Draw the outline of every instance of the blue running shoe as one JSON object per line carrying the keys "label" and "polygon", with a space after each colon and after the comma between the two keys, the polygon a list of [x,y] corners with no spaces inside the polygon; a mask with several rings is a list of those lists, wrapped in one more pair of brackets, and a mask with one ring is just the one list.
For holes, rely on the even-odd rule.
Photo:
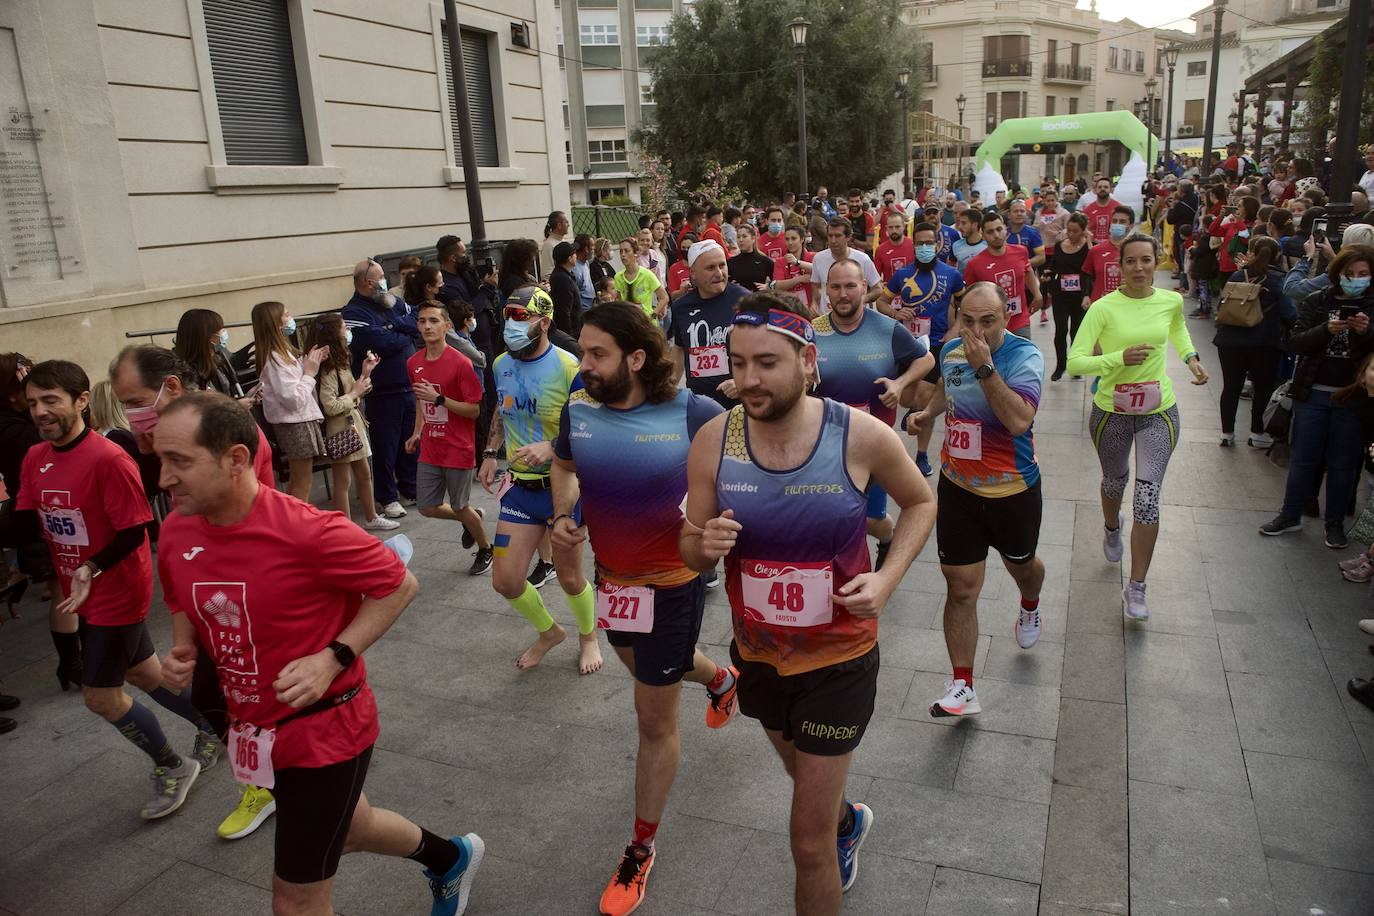
{"label": "blue running shoe", "polygon": [[934,472],[927,456],[927,453],[921,452],[916,455],[915,463],[922,474],[927,478],[932,476]]}
{"label": "blue running shoe", "polygon": [[466,909],[473,878],[484,856],[485,846],[481,838],[473,832],[462,836],[451,837],[451,841],[458,847],[460,855],[454,866],[442,877],[427,869],[423,873],[429,881],[434,900],[430,916],[460,916]]}
{"label": "blue running shoe", "polygon": [[848,835],[837,839],[840,872],[843,891],[847,892],[856,880],[858,871],[858,852],[874,822],[874,816],[870,808],[861,803],[850,803],[854,814],[855,825],[852,832]]}

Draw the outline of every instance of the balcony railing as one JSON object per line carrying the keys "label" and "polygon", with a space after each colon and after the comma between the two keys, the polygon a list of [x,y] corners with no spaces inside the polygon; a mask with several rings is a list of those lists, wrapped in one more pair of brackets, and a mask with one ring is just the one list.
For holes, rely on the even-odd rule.
{"label": "balcony railing", "polygon": [[935,86],[938,82],[938,65],[928,64],[917,68],[916,75],[923,85],[928,86]]}
{"label": "balcony railing", "polygon": [[1010,60],[1002,61],[985,61],[983,65],[983,78],[1011,77],[1028,77],[1032,75],[1032,65],[1030,61]]}
{"label": "balcony railing", "polygon": [[1068,63],[1045,63],[1043,71],[1043,79],[1048,82],[1085,83],[1091,82],[1092,76],[1092,68]]}

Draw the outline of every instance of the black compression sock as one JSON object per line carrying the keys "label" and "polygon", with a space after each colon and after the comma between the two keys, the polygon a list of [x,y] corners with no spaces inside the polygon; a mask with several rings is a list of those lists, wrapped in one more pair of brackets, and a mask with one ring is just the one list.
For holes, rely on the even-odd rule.
{"label": "black compression sock", "polygon": [[846,806],[845,815],[838,828],[837,835],[841,837],[846,837],[853,833],[855,825],[855,815],[853,806],[846,802]]}
{"label": "black compression sock", "polygon": [[452,841],[438,836],[421,827],[422,834],[420,844],[414,852],[405,857],[422,864],[438,877],[446,874],[457,862],[460,856],[460,850]]}

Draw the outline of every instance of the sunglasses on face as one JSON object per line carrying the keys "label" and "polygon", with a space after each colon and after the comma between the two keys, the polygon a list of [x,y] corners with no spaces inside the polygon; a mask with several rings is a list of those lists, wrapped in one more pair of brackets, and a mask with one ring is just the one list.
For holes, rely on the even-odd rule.
{"label": "sunglasses on face", "polygon": [[525,308],[516,306],[509,306],[504,310],[505,318],[521,322],[536,320],[542,316]]}

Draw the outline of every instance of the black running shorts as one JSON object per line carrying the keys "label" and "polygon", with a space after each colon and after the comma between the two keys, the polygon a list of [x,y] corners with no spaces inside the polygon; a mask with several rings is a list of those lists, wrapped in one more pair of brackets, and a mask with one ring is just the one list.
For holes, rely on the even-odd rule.
{"label": "black running shorts", "polygon": [[771,664],[743,660],[733,640],[730,649],[732,661],[739,670],[738,697],[740,712],[758,720],[766,730],[781,732],[784,739],[792,742],[798,751],[819,756],[840,756],[857,749],[873,712],[879,667],[879,651],[876,644],[868,653],[855,659],[795,675],[781,675]]}
{"label": "black running shorts", "polygon": [[950,481],[942,474],[939,478],[936,529],[938,556],[942,565],[957,566],[973,565],[985,561],[989,548],[998,551],[1007,562],[1018,564],[1029,562],[1036,553],[1042,510],[1040,482],[1020,493],[1000,498],[983,497]]}
{"label": "black running shorts", "polygon": [[141,622],[111,626],[84,624],[82,628],[83,686],[96,688],[119,687],[124,685],[128,669],[137,665],[154,654],[155,649],[145,623]]}
{"label": "black running shorts", "polygon": [[649,686],[665,686],[678,683],[692,667],[704,611],[705,587],[703,578],[699,575],[686,585],[670,588],[656,588],[654,596],[654,625],[651,633],[634,633],[616,630],[606,630],[607,641],[614,648],[630,647],[633,652],[635,680]]}
{"label": "black running shorts", "polygon": [[313,883],[331,878],[336,872],[368,769],[373,747],[369,747],[353,758],[321,767],[293,767],[276,770],[276,786],[271,790],[276,801],[275,874],[284,881],[295,884]]}

